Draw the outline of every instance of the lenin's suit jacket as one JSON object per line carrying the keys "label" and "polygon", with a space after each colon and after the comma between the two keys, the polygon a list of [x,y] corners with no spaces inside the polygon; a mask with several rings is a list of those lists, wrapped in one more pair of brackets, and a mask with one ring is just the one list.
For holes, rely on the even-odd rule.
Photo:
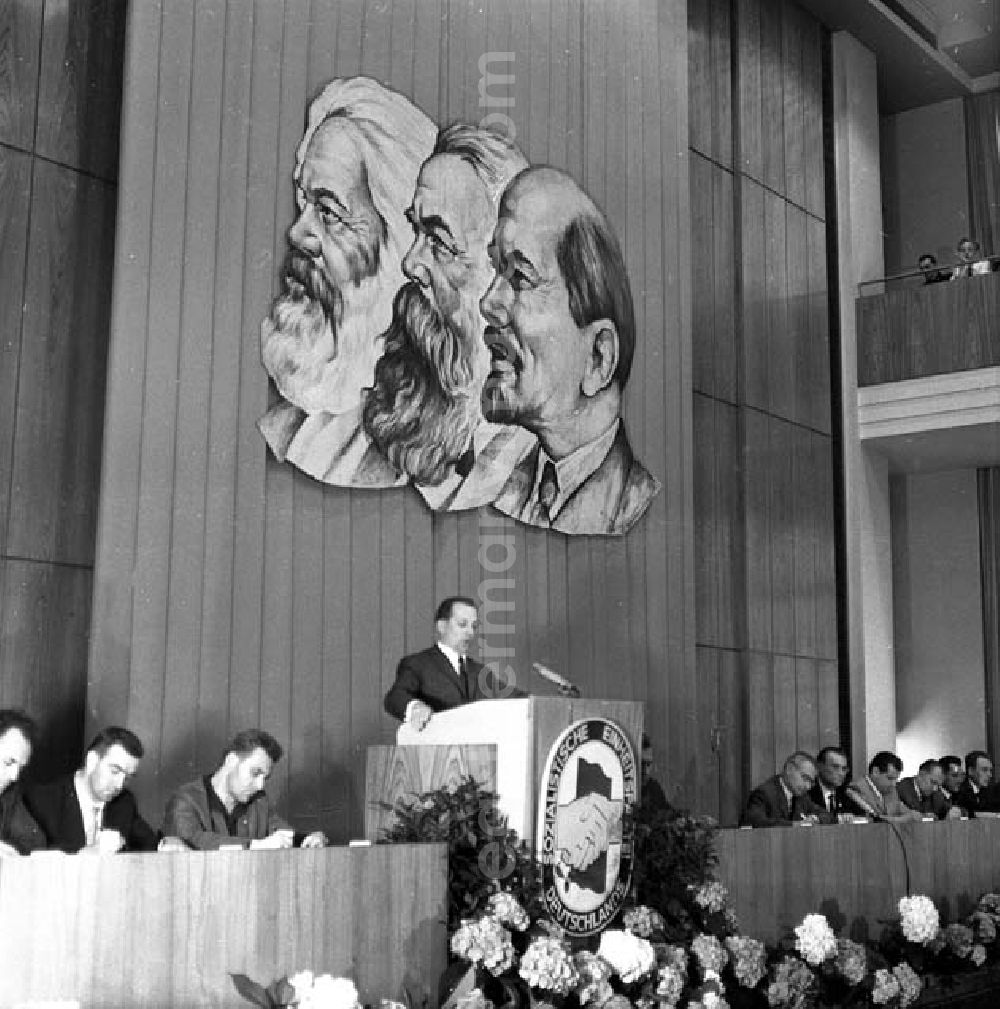
{"label": "lenin's suit jacket", "polygon": [[[86,845],[86,837],[82,816],[76,794],[73,774],[55,779],[50,783],[34,786],[26,794],[26,805],[46,836],[49,847],[61,849],[69,853],[77,852]],[[156,851],[159,839],[157,833],[139,816],[135,797],[126,789],[104,806],[102,824],[104,828],[117,830],[124,838],[126,851]]]}
{"label": "lenin's suit jacket", "polygon": [[921,795],[914,776],[910,776],[900,780],[897,785],[897,793],[901,801],[909,808],[917,811],[926,816],[932,815],[939,819],[945,819],[952,805],[939,789],[935,789],[931,795],[926,797]]}
{"label": "lenin's suit jacket", "polygon": [[[660,484],[633,455],[623,424],[619,423],[612,445],[601,464],[575,491],[564,504],[548,528],[571,534],[624,535],[642,517],[660,488]],[[540,448],[536,446],[519,463],[493,503],[498,510],[524,522],[534,524],[529,511],[523,515],[533,489]]]}
{"label": "lenin's suit jacket", "polygon": [[485,666],[469,657],[467,661],[469,688],[467,693],[460,678],[443,652],[436,645],[415,654],[404,656],[398,665],[395,682],[386,695],[384,703],[385,710],[395,718],[403,721],[408,703],[415,698],[421,700],[436,712],[492,697],[525,697],[525,692],[518,690],[491,690],[493,675],[479,676]]}
{"label": "lenin's suit jacket", "polygon": [[751,792],[741,819],[741,824],[756,827],[790,826],[803,816],[815,816],[823,823],[833,823],[833,816],[822,807],[816,804],[807,794],[800,797],[794,797],[790,808],[780,777],[776,774],[757,787]]}

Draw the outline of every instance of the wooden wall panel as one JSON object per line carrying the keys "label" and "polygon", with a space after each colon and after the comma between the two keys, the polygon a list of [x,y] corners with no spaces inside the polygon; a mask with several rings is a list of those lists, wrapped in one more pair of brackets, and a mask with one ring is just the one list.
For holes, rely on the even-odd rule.
{"label": "wooden wall panel", "polygon": [[117,177],[119,129],[127,0],[45,0],[45,29],[42,37],[36,144],[37,153],[53,160],[111,181]]}
{"label": "wooden wall panel", "polygon": [[32,163],[30,156],[0,146],[0,246],[4,251],[0,264],[0,347],[0,467],[0,548],[7,553],[7,528],[11,495],[17,391],[22,339],[22,322]]}
{"label": "wooden wall panel", "polygon": [[782,33],[785,3],[776,3],[771,0],[760,0],[760,63],[761,97],[760,127],[762,132],[763,170],[762,182],[773,192],[781,195],[785,194],[784,96],[783,91],[785,72],[783,58]]}
{"label": "wooden wall panel", "polygon": [[859,350],[858,361],[858,384],[863,386],[1000,365],[1000,331],[995,323],[1000,307],[1000,277],[990,274],[972,279],[968,284],[941,284],[923,288],[898,290],[860,298],[856,300]]}
{"label": "wooden wall panel", "polygon": [[[700,665],[705,667],[710,696],[698,705],[701,721],[728,696],[750,728],[737,738],[736,799],[718,784],[718,807],[724,818],[738,808],[751,784],[773,773],[788,752],[799,746],[811,749],[839,739],[832,451],[823,161],[822,76],[823,27],[790,0],[735,0],[728,28],[714,22],[708,0],[690,5],[692,58],[691,95],[691,192],[693,248],[696,622]],[[735,77],[732,133],[739,142],[732,175],[712,163],[712,53],[721,51],[720,30],[735,50],[731,64]],[[725,695],[719,659],[732,655],[732,688]],[[702,646],[722,644],[729,650],[702,656]],[[741,450],[730,455],[729,437],[735,438]]]}
{"label": "wooden wall panel", "polygon": [[88,100],[120,90],[121,46],[114,53],[102,40],[123,38],[125,6],[122,2],[10,0],[0,6],[0,284],[0,564],[0,705],[22,706],[37,718],[43,733],[31,771],[42,776],[76,766],[83,739],[88,634],[102,426],[116,196],[113,183],[117,158],[117,112],[108,116]]}
{"label": "wooden wall panel", "polygon": [[736,91],[739,96],[738,112],[738,147],[736,159],[738,171],[758,181],[763,181],[763,155],[761,119],[762,86],[760,54],[761,10],[760,0],[736,0],[734,5],[736,52],[735,66],[737,76]]}
{"label": "wooden wall panel", "polygon": [[739,428],[739,413],[736,407],[694,394],[694,472],[696,591],[696,631],[698,644],[737,649],[745,643],[745,607],[742,602],[746,551],[740,474],[742,450]]}
{"label": "wooden wall panel", "polygon": [[691,0],[688,5],[688,27],[690,75],[689,100],[690,144],[692,149],[726,167],[732,167],[732,133],[733,129],[731,61],[730,0]]}
{"label": "wooden wall panel", "polygon": [[[296,818],[342,839],[361,829],[365,746],[391,740],[395,725],[380,708],[400,655],[430,642],[434,601],[444,594],[490,592],[484,643],[506,649],[522,683],[535,657],[568,671],[589,696],[650,699],[650,729],[666,756],[692,750],[695,690],[691,547],[689,302],[684,274],[688,237],[686,79],[683,5],[634,0],[624,5],[525,0],[479,6],[459,0],[417,5],[416,0],[238,4],[195,0],[169,5],[133,3],[123,118],[122,219],[119,242],[92,654],[92,722],[129,719],[148,745],[148,770],[136,785],[154,820],[168,792],[196,767],[208,768],[227,735],[249,724],[263,723],[287,745],[272,788]],[[269,458],[254,423],[267,406],[267,380],[258,358],[258,326],[268,308],[293,211],[290,175],[308,100],[330,76],[369,73],[412,96],[435,120],[479,120],[479,57],[512,52],[515,62],[493,66],[515,75],[509,114],[529,158],[568,167],[607,209],[621,237],[633,282],[640,336],[624,414],[636,452],[667,485],[641,526],[620,543],[547,534],[476,514],[434,516],[409,489],[374,494],[326,488]],[[491,584],[480,547],[498,537],[511,563]]]}
{"label": "wooden wall panel", "polygon": [[733,186],[733,175],[692,151],[691,162],[691,229],[695,240],[692,244],[692,299],[693,389],[735,403],[738,396],[738,358],[735,322],[735,250]]}
{"label": "wooden wall panel", "polygon": [[91,610],[92,571],[86,568],[7,558],[0,558],[0,670],[0,706],[16,706],[31,712],[39,723],[40,739],[31,768],[32,775],[42,778],[77,767],[82,746],[86,695],[86,652]]}
{"label": "wooden wall panel", "polygon": [[43,5],[37,2],[9,2],[0,6],[0,143],[7,144],[26,150],[31,150],[35,129],[36,103],[39,83],[39,46],[41,41]]}
{"label": "wooden wall panel", "polygon": [[22,341],[11,476],[12,488],[7,540],[9,551],[17,556],[67,563],[92,564],[102,423],[101,411],[107,343],[115,194],[112,186],[42,160],[35,162],[24,301]]}

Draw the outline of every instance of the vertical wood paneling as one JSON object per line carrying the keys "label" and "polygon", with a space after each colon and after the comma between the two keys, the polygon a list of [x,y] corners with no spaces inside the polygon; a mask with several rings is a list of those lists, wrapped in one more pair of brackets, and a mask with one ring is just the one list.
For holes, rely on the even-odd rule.
{"label": "vertical wood paneling", "polygon": [[696,0],[688,4],[688,27],[690,74],[689,83],[690,148],[727,167],[732,165],[732,98],[729,0]]}
{"label": "vertical wood paneling", "polygon": [[[136,3],[124,121],[123,201],[132,211],[118,255],[118,277],[128,277],[143,263],[136,290],[121,289],[116,302],[106,472],[91,670],[96,679],[93,722],[126,708],[158,711],[165,696],[162,734],[137,720],[163,773],[140,783],[140,798],[156,809],[195,759],[204,770],[227,733],[258,722],[277,734],[288,750],[272,787],[295,816],[342,839],[361,826],[364,746],[393,734],[380,703],[401,653],[425,646],[433,636],[433,605],[443,594],[479,592],[486,575],[479,548],[487,531],[510,536],[514,560],[503,595],[513,611],[494,611],[490,644],[509,644],[522,685],[533,657],[555,661],[592,695],[649,697],[661,737],[688,754],[695,742],[691,540],[689,304],[681,265],[687,252],[686,51],[680,6],[636,1],[608,9],[562,0],[497,4],[312,0],[312,4],[160,5]],[[568,167],[606,208],[620,236],[633,280],[641,336],[624,415],[638,454],[668,487],[640,528],[623,542],[561,537],[468,515],[432,515],[412,490],[370,494],[325,488],[268,458],[254,424],[266,406],[267,382],[258,357],[258,327],[273,291],[292,213],[290,174],[308,100],[330,76],[367,73],[410,95],[436,120],[482,118],[478,87],[481,55],[514,51],[512,98],[508,113],[529,156]],[[185,727],[176,717],[189,691],[201,707]],[[119,502],[130,506],[120,530],[107,528]],[[204,558],[200,579],[191,552]],[[122,663],[104,674],[105,657]]]}
{"label": "vertical wood paneling", "polygon": [[239,405],[238,366],[243,352],[251,359],[255,358],[252,330],[242,339],[243,256],[233,256],[232,250],[244,250],[246,219],[244,196],[247,186],[248,116],[223,114],[223,110],[238,110],[249,87],[252,62],[253,12],[249,5],[226,5],[222,61],[222,99],[219,124],[219,172],[228,184],[218,187],[214,244],[210,269],[214,272],[212,316],[208,324],[212,333],[205,486],[205,508],[202,576],[202,609],[197,716],[197,743],[193,753],[186,755],[201,767],[217,757],[218,740],[229,734],[231,650],[234,621],[234,554],[238,532],[233,519],[236,512],[237,453]]}
{"label": "vertical wood paneling", "polygon": [[31,160],[29,156],[0,146],[0,246],[5,251],[0,263],[0,383],[0,504],[0,546],[5,555],[8,551],[7,529],[12,483],[17,388],[21,355],[25,273],[28,238],[28,212],[31,188]]}
{"label": "vertical wood paneling", "polygon": [[40,724],[40,744],[33,757],[32,772],[43,778],[75,767],[82,748],[86,685],[85,653],[91,610],[92,573],[90,569],[0,557],[0,667],[5,673],[0,679],[0,706],[20,706],[33,714]]}
{"label": "vertical wood paneling", "polygon": [[771,414],[791,418],[796,394],[794,379],[795,348],[790,330],[787,278],[787,222],[788,204],[779,196],[769,191],[764,192],[764,253],[765,287],[764,336],[767,342],[767,355],[768,409]]}
{"label": "vertical wood paneling", "polygon": [[747,553],[746,568],[746,593],[748,646],[751,650],[766,651],[772,647],[772,580],[771,565],[772,543],[772,513],[770,509],[769,460],[769,425],[767,416],[753,410],[746,410],[743,415],[744,429],[744,499]]}
{"label": "vertical wood paneling", "polygon": [[805,209],[816,217],[825,220],[825,166],[823,138],[823,85],[822,66],[823,28],[815,19],[807,18],[802,21],[802,91],[803,113]]}
{"label": "vertical wood paneling", "polygon": [[92,563],[101,431],[101,413],[106,355],[110,283],[110,255],[113,244],[114,188],[42,160],[35,161],[23,312],[24,335],[21,341],[11,477],[12,487],[7,535],[8,550],[17,556],[88,565]]}
{"label": "vertical wood paneling", "polygon": [[[108,722],[127,722],[131,672],[136,550],[141,453],[147,343],[145,331],[150,293],[151,240],[153,209],[146,188],[154,172],[156,118],[147,112],[158,103],[158,75],[145,69],[158,66],[161,32],[160,8],[158,4],[141,4],[133,6],[130,25],[130,63],[124,78],[122,144],[132,153],[122,166],[115,258],[111,333],[121,328],[144,333],[142,339],[119,340],[110,348],[105,404],[106,439],[102,456],[100,504],[95,564],[94,625],[100,631],[91,635],[87,668],[100,671],[88,683],[88,707]],[[114,557],[115,563],[101,572],[100,557]]]}
{"label": "vertical wood paneling", "polygon": [[767,295],[765,241],[765,192],[762,187],[744,176],[741,181],[740,283],[741,295],[741,353],[743,364],[743,398],[748,407],[768,410],[769,368],[769,332],[767,326]]}
{"label": "vertical wood paneling", "polygon": [[122,97],[122,73],[127,0],[45,0],[44,32],[42,38],[36,145],[39,155],[111,181],[117,177],[119,126]]}
{"label": "vertical wood paneling", "polygon": [[[181,281],[178,385],[190,389],[192,402],[211,403],[212,347],[203,334],[211,331],[215,286],[221,134],[224,76],[225,4],[200,3],[194,11],[191,104],[203,110],[203,116],[189,122],[190,168],[187,179],[185,232],[187,249]],[[162,716],[165,726],[177,721],[186,725],[187,732],[161,753],[161,763],[192,779],[199,773],[198,757],[204,754],[205,746],[199,747],[199,721],[188,717],[192,697],[200,697],[200,658],[204,607],[202,601],[208,468],[204,447],[209,441],[210,410],[180,410],[177,415],[176,493],[172,502],[170,556],[172,584],[166,621],[167,634]]]}
{"label": "vertical wood paneling", "polygon": [[162,571],[169,570],[178,408],[178,368],[181,334],[181,302],[184,261],[184,213],[188,146],[193,32],[193,2],[164,4],[162,26],[163,44],[159,51],[159,83],[152,229],[153,239],[150,269],[157,282],[150,287],[148,325],[149,341],[145,378],[143,422],[141,428],[141,465],[135,567],[135,603],[142,611],[132,628],[132,654],[136,664],[129,682],[127,722],[157,759],[148,762],[158,766],[164,732],[169,730],[163,723],[167,656],[166,649],[170,583],[159,576]]}
{"label": "vertical wood paneling", "polygon": [[784,192],[788,200],[800,206],[804,206],[806,193],[805,108],[805,84],[803,72],[803,56],[805,23],[812,19],[793,2],[785,2],[782,7],[782,60],[784,156]]}
{"label": "vertical wood paneling", "polygon": [[764,162],[762,126],[762,70],[760,56],[761,0],[736,0],[734,9],[736,14],[737,70],[737,92],[739,96],[739,148],[737,160],[739,171],[759,182],[763,181]]}
{"label": "vertical wood paneling", "polygon": [[43,6],[36,2],[9,2],[0,6],[0,142],[27,150],[31,148],[35,130],[36,105],[39,83],[39,46],[41,37]]}
{"label": "vertical wood paneling", "polygon": [[782,42],[782,21],[785,2],[762,1],[760,7],[760,26],[761,123],[763,160],[763,183],[775,193],[785,194],[784,112]]}
{"label": "vertical wood paneling", "polygon": [[806,216],[808,273],[807,282],[807,331],[803,339],[809,348],[806,371],[799,371],[798,381],[809,392],[803,394],[805,399],[803,421],[814,429],[829,434],[831,429],[829,314],[825,223],[811,216]]}
{"label": "vertical wood paneling", "polygon": [[[84,1],[44,5],[34,0],[11,0],[0,8],[0,284],[0,666],[0,704],[27,708],[38,720],[42,733],[32,771],[43,776],[75,766],[82,743],[87,681],[85,654],[90,617],[116,198],[113,183],[117,161],[117,111],[108,123],[101,97],[118,102],[125,5]],[[51,116],[58,104],[73,106],[74,115]]]}
{"label": "vertical wood paneling", "polygon": [[[702,63],[691,67],[691,182],[694,372],[695,482],[696,627],[699,646],[719,643],[733,649],[728,691],[722,666],[712,666],[712,699],[699,699],[699,718],[713,705],[732,704],[753,732],[737,736],[737,756],[751,773],[745,782],[736,766],[730,776],[744,787],[771,774],[797,745],[810,749],[839,738],[832,450],[830,439],[830,376],[824,215],[821,26],[794,3],[735,0],[731,26],[721,27],[706,0],[689,6],[691,51]],[[713,54],[726,44],[737,46],[731,65],[736,73],[732,133],[739,141],[734,178],[696,153],[715,157],[711,130]],[[723,779],[718,785],[720,815],[741,805],[745,793],[734,796]],[[731,417],[719,401],[734,403]],[[729,438],[739,454],[724,446]]]}

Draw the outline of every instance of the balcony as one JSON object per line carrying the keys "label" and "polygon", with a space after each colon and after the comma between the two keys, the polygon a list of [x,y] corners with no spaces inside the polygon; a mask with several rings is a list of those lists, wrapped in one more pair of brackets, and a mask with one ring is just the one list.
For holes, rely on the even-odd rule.
{"label": "balcony", "polygon": [[886,456],[893,472],[923,472],[1000,465],[1000,272],[987,275],[938,284],[903,287],[857,299],[858,365],[858,433],[862,442]]}
{"label": "balcony", "polygon": [[857,302],[858,359],[858,386],[863,387],[995,366],[1000,366],[1000,273],[994,273],[946,283],[906,287],[860,298]]}

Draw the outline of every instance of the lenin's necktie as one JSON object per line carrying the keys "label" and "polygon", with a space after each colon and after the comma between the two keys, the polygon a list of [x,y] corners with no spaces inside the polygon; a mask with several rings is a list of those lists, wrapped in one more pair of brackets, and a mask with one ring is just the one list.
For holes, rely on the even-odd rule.
{"label": "lenin's necktie", "polygon": [[558,481],[554,462],[547,460],[543,469],[538,491],[538,515],[540,520],[547,524],[551,522],[551,510],[558,495]]}

